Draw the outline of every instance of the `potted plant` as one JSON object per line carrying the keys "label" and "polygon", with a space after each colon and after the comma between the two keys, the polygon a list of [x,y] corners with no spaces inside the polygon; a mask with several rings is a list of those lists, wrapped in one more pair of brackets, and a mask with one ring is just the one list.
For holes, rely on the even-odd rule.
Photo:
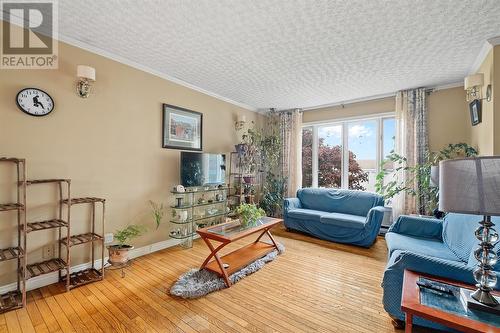
{"label": "potted plant", "polygon": [[242,204],[237,207],[236,211],[235,211],[239,218],[241,223],[243,226],[252,225],[256,224],[256,223],[260,218],[265,216],[265,212],[263,209],[259,208],[254,204]]}
{"label": "potted plant", "polygon": [[133,239],[138,237],[145,233],[146,227],[142,225],[129,225],[123,229],[119,230],[114,233],[114,237],[118,244],[108,246],[109,256],[109,262],[113,265],[119,265],[127,263],[129,259],[129,251],[135,248],[128,243]]}

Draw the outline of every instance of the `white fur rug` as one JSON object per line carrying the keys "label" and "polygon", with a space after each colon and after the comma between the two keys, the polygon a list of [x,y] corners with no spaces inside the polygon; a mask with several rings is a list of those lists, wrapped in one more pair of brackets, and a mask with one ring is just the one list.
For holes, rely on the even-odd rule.
{"label": "white fur rug", "polygon": [[[226,288],[224,280],[215,273],[207,270],[191,269],[180,277],[170,289],[170,294],[187,299],[198,298],[208,294],[214,291]],[[238,271],[232,274],[229,278],[232,284],[237,282],[247,276],[261,269],[267,263],[274,260],[278,254],[281,254],[286,250],[282,244],[278,244],[279,251],[275,250],[269,253],[265,256],[255,261]]]}

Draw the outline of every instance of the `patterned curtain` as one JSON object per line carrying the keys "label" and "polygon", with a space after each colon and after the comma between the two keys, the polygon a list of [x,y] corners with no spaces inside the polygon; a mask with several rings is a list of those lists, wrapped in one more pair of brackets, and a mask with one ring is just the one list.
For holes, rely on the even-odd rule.
{"label": "patterned curtain", "polygon": [[282,159],[281,163],[283,176],[287,178],[287,184],[285,194],[288,197],[294,197],[302,182],[301,164],[302,152],[301,154],[302,140],[302,127],[302,112],[296,108],[295,110],[283,111],[279,112],[280,127],[282,142]]}
{"label": "patterned curtain", "polygon": [[[396,138],[396,152],[401,155],[407,158],[407,165],[412,166],[425,162],[428,145],[427,112],[427,95],[425,87],[411,90],[401,91],[396,94],[396,119],[397,123]],[[398,197],[394,198],[393,203],[393,216],[396,217],[402,214],[421,213],[425,212],[425,197],[416,198],[405,193],[401,193]],[[401,170],[398,179],[407,180],[404,170]],[[415,188],[422,185],[414,183]]]}

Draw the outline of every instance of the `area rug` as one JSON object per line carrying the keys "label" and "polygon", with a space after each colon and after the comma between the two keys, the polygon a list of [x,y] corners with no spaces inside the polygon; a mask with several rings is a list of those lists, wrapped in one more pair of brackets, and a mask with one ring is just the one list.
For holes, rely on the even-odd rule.
{"label": "area rug", "polygon": [[[191,269],[180,277],[170,289],[170,294],[187,299],[199,298],[212,292],[226,288],[224,280],[215,273],[212,272],[205,269]],[[269,253],[265,256],[255,261],[228,277],[233,285],[234,284],[245,277],[261,269],[265,264],[274,260],[277,256],[285,251],[285,247],[281,244],[278,244],[278,250],[275,250]]]}

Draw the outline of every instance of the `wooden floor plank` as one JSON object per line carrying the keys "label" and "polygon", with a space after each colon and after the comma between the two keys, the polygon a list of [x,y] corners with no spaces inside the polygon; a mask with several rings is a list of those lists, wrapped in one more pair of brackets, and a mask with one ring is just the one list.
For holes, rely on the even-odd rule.
{"label": "wooden floor plank", "polygon": [[16,311],[10,311],[5,314],[6,325],[9,333],[17,333],[21,332],[21,327],[19,321],[17,317]]}
{"label": "wooden floor plank", "polygon": [[[381,303],[382,289],[380,285],[387,258],[386,242],[381,238],[369,249],[323,241],[301,234],[287,232],[281,227],[275,230],[276,239],[285,245],[286,252],[257,272],[247,277],[231,287],[210,294],[200,299],[186,300],[170,296],[168,291],[177,278],[191,268],[198,268],[210,251],[201,240],[196,240],[192,249],[168,248],[137,259],[122,278],[119,271],[108,271],[105,280],[77,288],[66,294],[62,285],[54,285],[29,292],[27,308],[0,314],[0,333],[35,332],[49,333],[68,332],[94,332],[98,333],[119,332],[129,333],[150,332],[180,332],[184,333],[227,332],[287,332],[396,333]],[[250,241],[242,240],[227,247],[226,253],[246,244]],[[414,332],[430,332],[417,328]]]}

